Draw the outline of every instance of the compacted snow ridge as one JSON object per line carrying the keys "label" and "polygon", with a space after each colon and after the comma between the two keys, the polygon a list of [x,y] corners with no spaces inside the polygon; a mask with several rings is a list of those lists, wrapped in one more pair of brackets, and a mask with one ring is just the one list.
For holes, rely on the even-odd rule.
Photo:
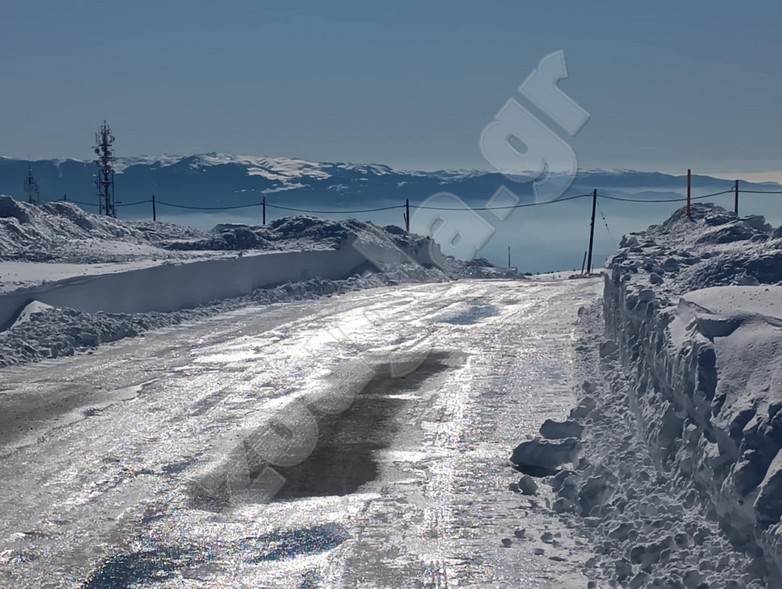
{"label": "compacted snow ridge", "polygon": [[429,243],[426,238],[408,234],[395,226],[381,228],[371,223],[354,220],[333,221],[304,216],[287,217],[273,221],[263,227],[238,224],[220,224],[208,232],[166,223],[143,221],[123,221],[86,212],[74,204],[58,201],[35,206],[0,195],[0,261],[47,262],[82,264],[173,260],[190,259],[196,254],[202,257],[210,257],[220,252],[255,251],[298,251],[316,249],[334,249],[347,239],[359,235],[389,240],[400,247],[421,247]]}
{"label": "compacted snow ridge", "polygon": [[[587,369],[580,405],[571,412],[571,419],[584,427],[564,439],[581,438],[576,466],[549,479],[559,497],[553,507],[575,523],[580,521],[593,539],[596,553],[585,572],[597,587],[720,589],[782,587],[782,387],[782,234],[757,217],[739,218],[713,205],[695,205],[690,219],[682,209],[661,225],[624,237],[619,249],[606,265],[603,308],[582,308],[584,335],[580,348]],[[602,327],[604,315],[605,339],[595,340]]]}
{"label": "compacted snow ridge", "polygon": [[[516,278],[515,271],[495,268],[483,260],[462,262],[440,254],[438,246],[428,238],[411,234],[392,226],[383,228],[352,219],[338,222],[299,216],[280,219],[266,226],[220,225],[208,233],[165,223],[125,222],[84,212],[77,205],[61,202],[33,205],[0,196],[0,329],[0,367],[68,355],[129,336],[253,304],[262,304],[305,299],[400,283],[436,282],[460,278]],[[262,254],[279,256],[273,260]]]}
{"label": "compacted snow ridge", "polygon": [[764,583],[764,564],[743,546],[734,544],[722,527],[708,498],[703,495],[695,482],[661,463],[658,446],[649,443],[644,433],[658,416],[637,413],[637,380],[630,376],[614,341],[595,339],[604,327],[603,311],[599,303],[580,309],[581,337],[577,347],[584,372],[579,405],[570,412],[570,420],[582,426],[579,457],[573,467],[563,469],[549,480],[557,496],[553,506],[569,524],[586,535],[595,554],[584,563],[583,574],[597,587],[629,587],[635,589],[727,589],[775,587]]}
{"label": "compacted snow ridge", "polygon": [[[16,322],[8,329],[0,333],[0,367],[72,355],[78,351],[87,351],[99,345],[142,334],[148,330],[167,327],[184,322],[197,320],[252,304],[268,304],[312,299],[362,289],[389,285],[399,281],[416,282],[415,278],[400,275],[397,279],[386,273],[369,273],[342,280],[313,279],[303,282],[286,284],[275,288],[259,289],[244,297],[223,300],[195,308],[166,313],[153,312],[128,314],[98,312],[88,313],[66,308],[56,308],[34,301],[24,308]],[[433,273],[427,278],[431,281],[437,281],[437,276]]]}

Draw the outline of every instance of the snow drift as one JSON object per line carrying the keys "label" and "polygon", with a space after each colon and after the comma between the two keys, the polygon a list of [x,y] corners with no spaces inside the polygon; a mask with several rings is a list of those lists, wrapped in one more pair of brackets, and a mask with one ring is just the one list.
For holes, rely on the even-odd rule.
{"label": "snow drift", "polygon": [[782,583],[782,366],[782,236],[758,216],[740,219],[718,207],[696,204],[690,220],[682,209],[661,225],[624,237],[617,253],[609,259],[605,278],[604,311],[607,334],[617,345],[617,353],[633,383],[630,402],[658,467],[683,483],[695,486],[735,543],[765,562],[770,587]]}
{"label": "snow drift", "polygon": [[[52,203],[36,206],[0,196],[0,276],[6,284],[0,284],[0,329],[11,328],[0,334],[0,365],[58,356],[176,322],[244,304],[283,300],[305,296],[318,296],[398,282],[446,280],[463,277],[512,277],[516,271],[495,268],[483,260],[464,262],[442,255],[437,244],[428,238],[407,233],[396,227],[380,227],[352,219],[338,222],[299,216],[277,220],[267,226],[220,225],[208,233],[158,223],[128,223],[87,213],[69,203]],[[20,284],[8,284],[8,275],[29,277]],[[182,313],[205,306],[207,310]]]}

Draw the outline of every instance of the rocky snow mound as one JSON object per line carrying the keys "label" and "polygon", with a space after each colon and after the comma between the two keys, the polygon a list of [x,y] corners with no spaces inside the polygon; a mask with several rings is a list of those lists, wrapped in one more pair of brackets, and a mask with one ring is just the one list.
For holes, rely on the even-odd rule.
{"label": "rocky snow mound", "polygon": [[6,196],[0,196],[0,260],[44,262],[96,263],[135,260],[156,257],[177,257],[166,253],[162,243],[168,240],[201,239],[202,233],[192,229],[164,223],[138,222],[125,222],[108,217],[87,213],[74,204],[58,201],[36,206],[15,200]]}
{"label": "rocky snow mound", "polygon": [[[398,260],[398,253],[403,251],[411,265],[437,266],[452,278],[468,277],[489,278],[517,277],[515,271],[495,268],[485,260],[459,261],[441,254],[431,239],[408,233],[396,226],[381,227],[353,219],[334,221],[305,216],[288,217],[276,220],[265,226],[254,226],[239,224],[221,224],[206,232],[171,224],[148,222],[128,222],[85,212],[76,205],[65,202],[55,202],[39,205],[25,203],[0,195],[0,261],[12,261],[89,264],[151,260],[176,260],[238,252],[337,249],[347,242],[354,242],[365,248],[368,261],[377,267],[384,266],[384,259]],[[394,251],[395,255],[388,256],[387,251]]]}
{"label": "rocky snow mound", "polygon": [[604,296],[604,314],[607,333],[626,374],[632,378],[627,402],[633,410],[657,468],[685,497],[688,489],[695,489],[735,544],[756,559],[754,586],[782,587],[782,365],[782,231],[770,228],[761,217],[738,218],[717,206],[695,205],[691,219],[681,210],[661,225],[624,237],[617,253],[608,260]]}

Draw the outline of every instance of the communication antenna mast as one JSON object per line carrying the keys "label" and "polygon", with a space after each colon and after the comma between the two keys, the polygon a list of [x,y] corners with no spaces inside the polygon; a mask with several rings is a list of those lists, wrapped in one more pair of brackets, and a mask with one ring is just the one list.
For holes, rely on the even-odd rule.
{"label": "communication antenna mast", "polygon": [[116,210],[114,200],[114,174],[113,163],[114,159],[113,146],[115,139],[105,119],[99,130],[96,134],[96,144],[94,151],[97,156],[95,163],[98,168],[98,172],[96,180],[96,186],[98,190],[98,195],[99,213],[107,216],[116,217]]}
{"label": "communication antenna mast", "polygon": [[24,182],[24,191],[27,196],[28,203],[35,204],[40,204],[40,195],[37,183],[33,176],[31,168],[31,164],[28,164],[28,173]]}

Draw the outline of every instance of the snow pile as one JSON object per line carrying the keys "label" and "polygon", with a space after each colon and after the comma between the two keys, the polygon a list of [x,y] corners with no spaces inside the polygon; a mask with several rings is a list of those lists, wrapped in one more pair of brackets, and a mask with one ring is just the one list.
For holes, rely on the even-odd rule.
{"label": "snow pile", "polygon": [[[129,223],[85,213],[71,204],[61,202],[35,206],[0,196],[0,255],[7,260],[0,268],[0,276],[17,277],[32,268],[42,280],[11,284],[7,277],[0,286],[0,327],[11,327],[0,334],[0,366],[65,355],[139,333],[244,304],[305,298],[401,282],[440,281],[464,277],[517,278],[512,269],[497,269],[481,259],[465,263],[443,255],[432,239],[410,234],[396,227],[383,228],[351,219],[338,222],[298,216],[275,221],[268,226],[222,225],[207,233],[156,223]],[[126,261],[112,266],[85,262],[113,259],[120,244]],[[216,256],[199,256],[205,251],[223,252]],[[173,265],[166,255],[180,256]]]}
{"label": "snow pile", "polygon": [[55,309],[50,305],[48,305],[39,301],[32,301],[25,306],[19,314],[14,323],[11,327],[16,327],[28,322],[36,315],[46,313]]}
{"label": "snow pile", "polygon": [[0,260],[14,260],[36,262],[59,262],[92,263],[134,260],[141,258],[164,257],[182,257],[168,253],[159,244],[168,240],[200,239],[202,233],[192,229],[163,223],[129,223],[108,217],[95,215],[85,212],[76,205],[65,202],[53,202],[41,205],[33,205],[17,201],[7,196],[0,196]]}
{"label": "snow pile", "polygon": [[[626,405],[636,414],[600,431],[607,439],[626,429],[625,451],[606,470],[607,489],[618,486],[624,494],[609,490],[615,501],[600,500],[601,508],[626,512],[630,507],[648,520],[644,533],[635,525],[619,527],[608,534],[621,546],[635,541],[640,547],[629,555],[628,573],[654,572],[662,560],[682,549],[703,552],[716,568],[680,572],[684,587],[734,587],[780,585],[782,576],[782,370],[778,361],[782,354],[782,238],[759,217],[740,219],[718,207],[697,204],[690,219],[680,210],[663,224],[623,238],[619,251],[608,261],[604,295],[605,327],[610,340],[602,347],[602,364],[621,363],[625,374],[616,376],[611,389],[602,392],[612,403],[600,402],[588,420],[605,425],[607,412],[621,415]],[[756,561],[722,560],[726,547],[713,539],[715,519],[725,529],[731,541]],[[657,478],[668,496],[642,496],[634,487],[644,488],[646,478]],[[632,445],[635,426],[642,432],[649,454]],[[686,523],[681,510],[702,512],[702,518]],[[652,586],[650,578],[642,577],[634,586]],[[677,518],[685,528],[666,539],[677,528]],[[734,572],[729,585],[726,575],[713,572]],[[629,536],[643,534],[644,543]]]}
{"label": "snow pile", "polygon": [[[411,234],[395,226],[380,227],[353,219],[334,221],[305,216],[294,216],[276,220],[265,226],[222,224],[207,232],[165,223],[141,222],[128,222],[88,213],[73,204],[62,202],[33,205],[0,195],[0,261],[86,264],[149,261],[155,263],[170,261],[223,257],[237,252],[334,250],[349,242],[363,244],[368,261],[387,259],[399,263],[429,266],[437,265],[452,278],[466,277],[485,278],[516,277],[516,271],[496,268],[484,260],[459,261],[441,254],[437,245],[429,238]],[[7,273],[11,277],[19,269],[13,266]]]}
{"label": "snow pile", "polygon": [[88,313],[66,308],[56,308],[34,301],[27,305],[12,327],[0,333],[0,368],[65,356],[89,350],[103,344],[139,335],[149,330],[167,327],[187,321],[197,320],[252,304],[263,305],[275,303],[308,300],[369,288],[393,285],[402,282],[431,282],[447,280],[446,276],[434,268],[409,275],[400,269],[392,273],[369,273],[353,276],[343,280],[326,280],[318,278],[296,283],[289,283],[273,288],[258,289],[245,296],[217,301],[210,304],[168,313],[151,312],[143,313]]}
{"label": "snow pile", "polygon": [[338,249],[348,242],[353,243],[376,268],[388,271],[391,264],[420,265],[426,267],[437,266],[452,278],[518,278],[517,271],[506,268],[497,268],[484,259],[462,261],[442,254],[438,245],[429,238],[409,233],[396,226],[380,227],[370,222],[364,222],[353,219],[334,221],[300,215],[276,220],[265,226],[252,226],[240,224],[222,224],[217,226],[203,238],[162,242],[164,247],[171,250],[193,251],[282,250]]}
{"label": "snow pile", "polygon": [[424,238],[416,236],[411,236],[398,227],[390,226],[382,229],[371,223],[349,219],[342,221],[323,220],[313,217],[300,215],[276,220],[264,226],[253,226],[241,224],[220,224],[201,238],[173,241],[164,243],[164,248],[176,250],[237,250],[260,249],[334,249],[352,237],[386,233],[400,246],[408,246],[421,242]]}

